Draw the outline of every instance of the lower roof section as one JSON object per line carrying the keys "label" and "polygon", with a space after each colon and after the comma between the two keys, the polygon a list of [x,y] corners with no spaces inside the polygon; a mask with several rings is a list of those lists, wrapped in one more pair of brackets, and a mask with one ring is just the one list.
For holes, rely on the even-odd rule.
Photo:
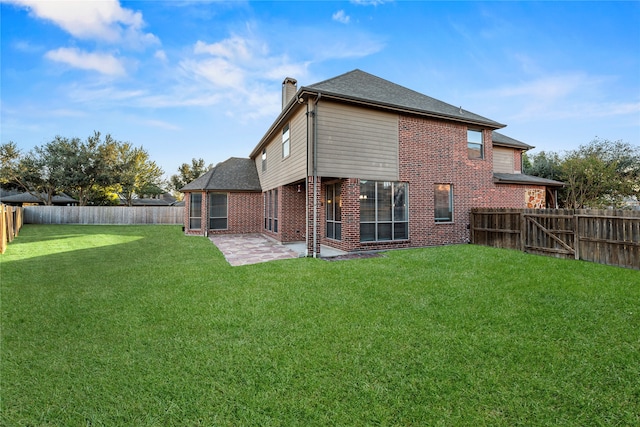
{"label": "lower roof section", "polygon": [[493,173],[495,184],[504,184],[537,185],[542,185],[550,187],[561,187],[565,185],[563,182],[553,180],[529,175],[523,174],[499,173]]}

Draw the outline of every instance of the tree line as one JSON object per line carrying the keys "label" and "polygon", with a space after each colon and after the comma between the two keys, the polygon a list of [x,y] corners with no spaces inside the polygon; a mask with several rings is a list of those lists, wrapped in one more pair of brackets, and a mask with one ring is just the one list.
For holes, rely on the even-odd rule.
{"label": "tree line", "polygon": [[78,200],[78,205],[113,205],[121,202],[132,207],[133,199],[141,195],[155,195],[164,193],[162,177],[164,172],[154,161],[150,160],[148,152],[142,147],[134,147],[131,143],[115,140],[108,134],[103,138],[99,131],[83,141],[79,138],[65,138],[57,135],[53,140],[26,153],[21,152],[14,141],[0,145],[0,182],[4,188],[13,187],[29,193],[46,205],[51,205],[55,195],[64,193]]}
{"label": "tree line", "polygon": [[530,175],[564,182],[565,186],[559,190],[558,200],[561,207],[572,209],[620,207],[624,206],[630,201],[640,201],[640,147],[624,142],[597,138],[589,143],[561,154],[554,152],[542,152],[523,156],[523,172]]}

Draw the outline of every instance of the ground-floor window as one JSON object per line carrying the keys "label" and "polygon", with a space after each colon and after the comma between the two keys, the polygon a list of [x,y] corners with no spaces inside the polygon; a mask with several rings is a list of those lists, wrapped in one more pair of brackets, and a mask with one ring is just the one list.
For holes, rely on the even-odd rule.
{"label": "ground-floor window", "polygon": [[278,233],[278,189],[273,190],[269,190],[264,193],[264,208],[265,230],[272,231]]}
{"label": "ground-floor window", "polygon": [[227,193],[209,193],[209,229],[216,230],[222,230],[227,229],[228,217],[228,200]]}
{"label": "ground-floor window", "polygon": [[434,212],[435,222],[453,222],[453,186],[450,184],[434,184]]}
{"label": "ground-floor window", "polygon": [[202,204],[202,193],[190,193],[189,210],[189,229],[201,229],[201,220],[202,214],[201,210]]}
{"label": "ground-floor window", "polygon": [[326,211],[326,237],[332,239],[341,240],[341,230],[342,226],[341,217],[341,208],[342,204],[341,195],[341,184],[339,183],[326,186],[326,197],[325,201]]}
{"label": "ground-floor window", "polygon": [[368,181],[363,180],[360,184],[360,242],[375,241],[404,240],[408,239],[408,184],[400,182],[390,182]]}

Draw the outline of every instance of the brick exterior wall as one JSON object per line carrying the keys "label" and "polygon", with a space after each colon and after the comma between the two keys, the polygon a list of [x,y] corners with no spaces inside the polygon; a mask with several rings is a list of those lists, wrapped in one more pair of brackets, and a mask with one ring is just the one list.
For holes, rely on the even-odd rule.
{"label": "brick exterior wall", "polygon": [[262,205],[259,212],[260,216],[260,232],[272,238],[284,243],[289,242],[304,241],[306,232],[305,185],[298,183],[277,187],[278,193],[278,232],[271,231],[265,228],[264,213],[264,203],[266,191],[262,193]]}
{"label": "brick exterior wall", "polygon": [[[321,244],[347,251],[365,251],[464,243],[469,242],[469,218],[471,208],[486,207],[524,208],[529,204],[544,205],[545,187],[530,185],[495,184],[493,180],[493,155],[490,129],[483,131],[484,159],[469,159],[467,148],[467,126],[446,121],[408,116],[399,116],[399,181],[408,183],[409,240],[360,243],[360,180],[356,178],[341,179],[318,177],[317,207],[316,252],[320,251]],[[292,184],[278,187],[278,233],[266,230],[264,224],[264,193],[228,193],[228,230],[209,230],[209,234],[262,233],[282,242],[303,241],[307,235],[307,253],[313,254],[313,236],[314,178],[309,176],[306,184]],[[325,238],[326,213],[324,204],[327,185],[339,183],[341,188],[342,214],[341,240]],[[449,223],[436,223],[434,217],[434,184],[451,184],[453,188],[453,221]],[[189,230],[189,192],[185,196],[185,234],[204,235],[204,229]],[[203,228],[208,222],[208,198],[203,192],[202,215]],[[522,154],[520,150],[514,150],[515,171],[520,172]]]}
{"label": "brick exterior wall", "polygon": [[279,201],[280,211],[280,222],[281,242],[287,242],[304,241],[306,234],[306,220],[305,222],[306,212],[305,202],[306,196],[306,186],[303,184],[294,184],[279,187],[279,197],[282,199]]}
{"label": "brick exterior wall", "polygon": [[[227,226],[227,230],[207,230],[208,235],[217,234],[231,234],[258,233],[262,231],[262,217],[255,214],[262,212],[263,206],[262,194],[251,192],[229,192],[227,196],[228,211]],[[187,192],[185,196],[184,224],[185,228],[185,234],[190,235],[205,235],[205,229],[208,225],[208,207],[209,199],[206,192],[202,192],[201,229],[189,229],[189,214],[190,200],[192,192]]]}
{"label": "brick exterior wall", "polygon": [[[309,212],[309,220],[307,223],[307,236],[309,236],[307,243],[307,253],[313,256],[314,253],[320,253],[320,246],[322,242],[322,238],[324,227],[324,223],[322,205],[323,196],[322,189],[322,178],[317,176],[317,182],[315,182],[313,176],[309,176],[307,180],[307,212]],[[316,196],[316,204],[315,206],[317,210],[316,217],[318,218],[316,230],[316,240],[315,251],[314,249],[313,240],[314,231],[313,227],[314,209],[314,193]],[[319,187],[320,191],[314,192],[314,184]]]}
{"label": "brick exterior wall", "polygon": [[[495,184],[493,180],[493,156],[490,130],[483,130],[484,150],[484,159],[469,159],[467,148],[467,126],[450,122],[405,116],[399,118],[399,161],[400,181],[409,183],[409,239],[404,241],[384,242],[360,242],[359,191],[359,179],[342,179],[342,240],[338,241],[322,237],[322,243],[347,251],[363,251],[464,243],[469,241],[469,218],[471,207],[496,207],[525,208],[532,192],[537,195],[544,194],[544,187],[534,186]],[[436,223],[434,217],[434,184],[453,184],[453,223]],[[320,209],[320,227],[324,236],[325,209]],[[519,172],[521,162],[521,153],[516,149],[515,164]],[[322,191],[321,201],[325,197]]]}
{"label": "brick exterior wall", "polygon": [[228,193],[228,230],[211,231],[210,234],[258,233],[261,232],[263,220],[260,214],[263,210],[263,198],[262,193],[252,192],[238,192],[236,193]]}
{"label": "brick exterior wall", "polygon": [[522,173],[522,152],[523,151],[515,149],[517,150],[513,150],[514,156],[514,173]]}

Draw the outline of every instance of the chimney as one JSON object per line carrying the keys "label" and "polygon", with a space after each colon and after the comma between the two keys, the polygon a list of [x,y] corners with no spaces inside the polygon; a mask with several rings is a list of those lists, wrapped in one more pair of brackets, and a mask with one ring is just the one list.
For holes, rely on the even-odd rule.
{"label": "chimney", "polygon": [[282,86],[282,110],[289,102],[295,95],[297,91],[297,80],[292,78],[288,77],[283,80]]}

